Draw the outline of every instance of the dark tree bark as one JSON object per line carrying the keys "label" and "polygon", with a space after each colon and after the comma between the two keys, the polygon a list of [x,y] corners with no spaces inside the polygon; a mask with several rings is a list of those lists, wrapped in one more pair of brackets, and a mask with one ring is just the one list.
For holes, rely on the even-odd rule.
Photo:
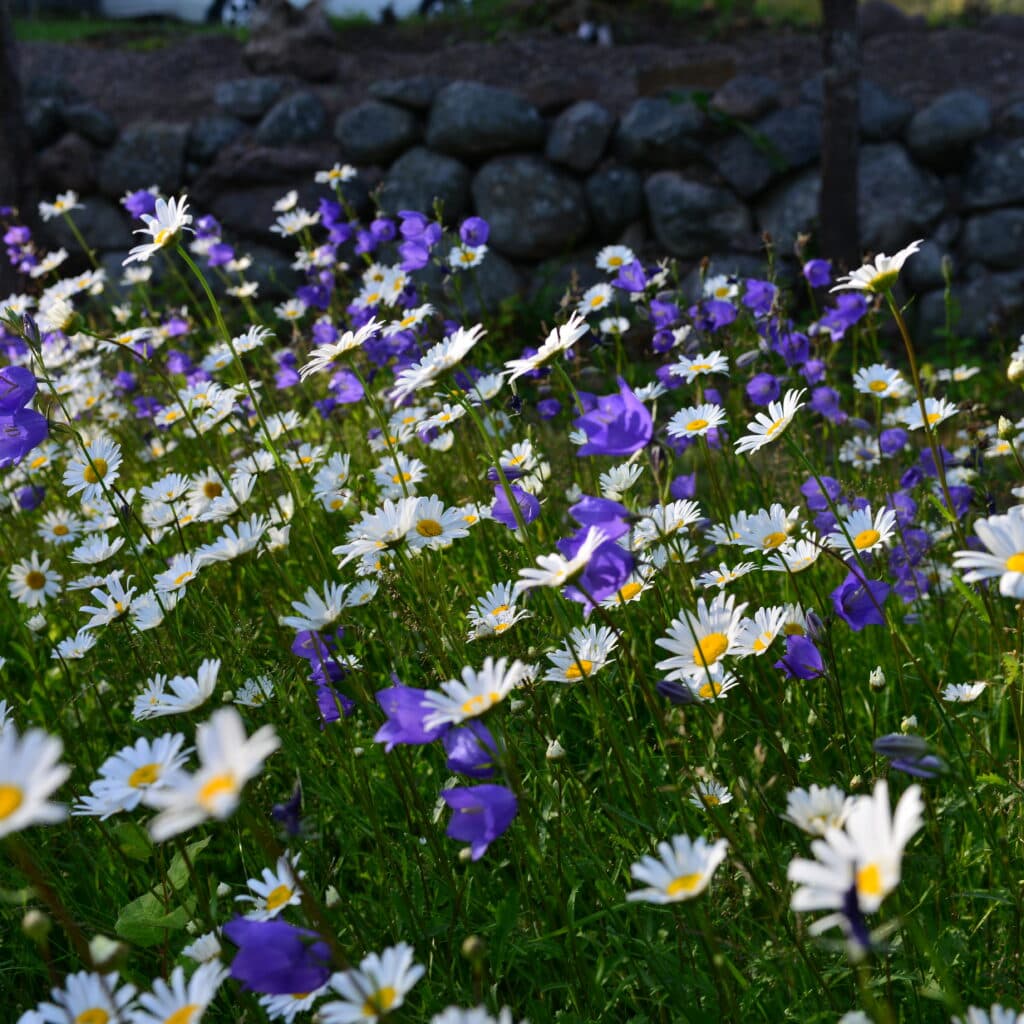
{"label": "dark tree bark", "polygon": [[850,270],[861,264],[858,216],[859,91],[861,59],[857,17],[857,0],[822,0],[824,77],[823,88],[821,187],[819,206],[820,240],[822,255],[832,260],[835,266]]}
{"label": "dark tree bark", "polygon": [[[10,0],[0,0],[0,205],[14,205],[19,207],[24,217],[34,218],[35,183],[33,165],[33,151],[24,116]],[[15,289],[17,278],[4,255],[0,252],[0,298]]]}

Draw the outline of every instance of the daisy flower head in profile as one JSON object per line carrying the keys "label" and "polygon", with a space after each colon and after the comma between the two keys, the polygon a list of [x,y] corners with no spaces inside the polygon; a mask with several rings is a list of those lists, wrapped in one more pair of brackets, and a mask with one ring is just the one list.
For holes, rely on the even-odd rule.
{"label": "daisy flower head in profile", "polygon": [[698,353],[692,357],[683,356],[674,364],[670,366],[669,372],[672,376],[683,377],[687,383],[692,383],[697,377],[712,374],[729,374],[729,366],[728,359],[718,349],[706,355]]}
{"label": "daisy flower head in profile", "polygon": [[736,453],[753,453],[774,441],[783,433],[797,412],[805,404],[801,401],[806,389],[791,389],[786,392],[782,402],[774,401],[770,403],[767,413],[758,413],[753,422],[748,425],[748,432],[735,443]]}
{"label": "daisy flower head in profile", "polygon": [[424,967],[414,963],[414,949],[404,942],[387,949],[381,954],[372,953],[363,959],[358,967],[333,975],[330,986],[342,998],[321,1005],[317,1015],[321,1024],[354,1024],[359,1021],[373,1024],[380,1018],[399,1008],[404,1003],[404,997],[426,972]]}
{"label": "daisy flower head in profile", "polygon": [[568,640],[562,649],[551,653],[547,656],[552,666],[545,674],[544,680],[566,683],[576,683],[597,673],[606,664],[618,641],[611,628],[591,626],[572,629]]}
{"label": "daisy flower head in profile", "polygon": [[527,373],[545,366],[561,354],[571,349],[589,328],[585,319],[578,311],[574,311],[565,323],[552,329],[543,343],[534,355],[523,358],[506,361],[507,382],[511,383]]}
{"label": "daisy flower head in profile", "polygon": [[920,404],[916,402],[900,411],[900,418],[908,430],[915,430],[920,429],[927,423],[928,428],[934,428],[957,413],[959,407],[945,399],[929,397],[925,399],[924,416]]}
{"label": "daisy flower head in profile", "polygon": [[830,828],[842,828],[854,801],[836,786],[823,787],[812,783],[809,789],[797,788],[788,793],[786,813],[782,817],[807,833],[822,838]]}
{"label": "daisy flower head in profile", "polygon": [[709,844],[702,835],[693,841],[686,835],[675,835],[670,842],[663,841],[658,844],[658,858],[647,855],[631,866],[631,876],[648,887],[627,894],[626,899],[631,902],[640,901],[661,904],[680,902],[694,898],[707,888],[714,872],[725,857],[728,845],[724,838]]}
{"label": "daisy flower head in profile", "polygon": [[988,686],[986,681],[976,681],[971,683],[955,684],[947,684],[942,693],[943,700],[954,703],[969,703],[978,699]]}
{"label": "daisy flower head in profile", "polygon": [[276,916],[287,907],[301,904],[302,896],[299,881],[305,877],[305,872],[296,870],[299,854],[291,860],[285,855],[278,858],[275,869],[264,868],[259,879],[249,879],[248,886],[252,894],[245,894],[235,897],[236,901],[253,903],[253,909],[244,915],[251,920],[269,920]]}
{"label": "daisy flower head in profile", "polygon": [[192,215],[187,213],[187,196],[182,196],[180,200],[173,199],[166,200],[161,197],[156,199],[154,215],[142,214],[141,218],[146,227],[138,229],[133,233],[150,235],[152,241],[132,248],[123,262],[123,266],[136,261],[145,262],[158,251],[173,244],[183,230],[192,230],[189,226],[193,221]]}
{"label": "daisy flower head in profile", "polygon": [[510,666],[505,658],[496,660],[487,656],[481,669],[476,670],[468,666],[462,669],[461,681],[452,679],[441,684],[442,692],[426,691],[422,700],[424,707],[433,709],[424,719],[424,727],[429,730],[444,724],[458,724],[468,719],[482,715],[532,676],[532,668],[516,659]]}
{"label": "daisy flower head in profile", "polygon": [[955,1015],[951,1020],[951,1024],[1024,1024],[1024,1013],[1019,1013],[1014,1009],[1006,1007],[998,1003],[993,1003],[989,1009],[981,1008],[972,1005],[968,1007],[966,1019]]}
{"label": "daisy flower head in profile", "polygon": [[51,1002],[40,1003],[37,1020],[42,1024],[68,1021],[86,1024],[101,1022],[105,1024],[128,1024],[133,1007],[136,990],[134,985],[128,984],[118,987],[119,975],[115,972],[103,975],[85,971],[80,971],[66,977],[62,988],[51,989]]}
{"label": "daisy flower head in profile", "polygon": [[151,793],[165,785],[167,780],[183,769],[192,749],[184,747],[184,737],[181,733],[171,734],[167,733],[153,740],[140,738],[131,746],[125,747],[104,761],[99,770],[99,778],[90,783],[90,795],[80,798],[71,812],[75,815],[92,815],[105,819],[115,813],[135,810]]}
{"label": "daisy flower head in profile", "polygon": [[315,183],[320,184],[328,184],[333,186],[353,180],[357,175],[357,169],[351,165],[336,163],[330,169],[317,171],[315,175]]}
{"label": "daisy flower head in profile", "polygon": [[611,285],[607,283],[599,283],[588,289],[582,296],[577,307],[578,311],[584,315],[592,314],[604,309],[612,302],[613,294]]}
{"label": "daisy flower head in profile", "polygon": [[261,772],[265,761],[281,744],[272,725],[264,725],[248,738],[240,714],[233,708],[221,708],[214,713],[208,722],[201,724],[196,730],[196,748],[201,764],[196,774],[176,776],[172,785],[150,795],[150,801],[161,811],[149,824],[150,834],[156,842],[164,841],[210,818],[225,820],[237,807],[245,784]]}
{"label": "daisy flower head in profile", "polygon": [[80,203],[78,194],[71,189],[57,195],[52,202],[40,201],[38,205],[39,214],[43,221],[47,222],[56,217],[65,215],[76,209],[84,209],[84,206]]}
{"label": "daisy flower head in profile", "polygon": [[189,712],[203,705],[213,694],[221,663],[219,659],[205,659],[200,665],[196,676],[175,676],[165,681],[165,676],[159,675],[148,681],[146,688],[136,698],[132,717],[139,720]]}
{"label": "daisy flower head in profile", "polygon": [[520,570],[518,579],[513,588],[513,598],[516,599],[527,590],[538,586],[553,587],[560,587],[572,582],[583,573],[595,551],[608,540],[607,534],[599,528],[591,527],[575,556],[571,559],[567,559],[559,553],[539,556],[536,561],[538,568],[527,568]]}
{"label": "daisy flower head in profile", "polygon": [[999,577],[999,591],[1002,596],[1017,599],[1024,598],[1024,506],[1013,506],[1006,514],[975,520],[974,530],[984,546],[986,551],[963,550],[955,552],[953,564],[954,569],[967,570],[963,578],[965,583],[974,583]]}
{"label": "daisy flower head in profile", "polygon": [[838,278],[837,283],[829,292],[835,292],[845,290],[858,290],[876,294],[887,292],[892,289],[906,260],[918,251],[924,239],[918,239],[889,258],[883,253],[878,255],[872,263],[868,263],[849,274]]}
{"label": "daisy flower head in profile", "polygon": [[729,803],[733,800],[733,796],[726,786],[714,780],[703,780],[698,782],[692,791],[688,801],[691,805],[703,810],[709,807],[716,807]]}
{"label": "daisy flower head in profile", "polygon": [[140,1008],[133,1011],[130,1018],[131,1024],[199,1024],[206,1010],[215,997],[221,985],[228,976],[228,968],[219,963],[211,961],[200,965],[186,982],[183,967],[176,966],[167,982],[162,977],[155,980],[150,992],[141,993],[138,1000]]}
{"label": "daisy flower head in profile", "polygon": [[881,363],[875,363],[857,370],[853,378],[854,389],[861,393],[872,395],[878,398],[900,397],[906,393],[907,388],[899,370],[893,369]]}
{"label": "daisy flower head in profile", "polygon": [[879,779],[872,794],[855,797],[842,828],[827,828],[824,837],[811,843],[814,860],[796,858],[788,865],[787,878],[798,886],[791,898],[792,910],[799,912],[829,909],[838,912],[814,923],[811,931],[816,934],[833,926],[850,927],[849,900],[852,892],[857,912],[872,913],[878,910],[885,897],[900,883],[903,851],[910,840],[923,826],[923,804],[920,787],[914,784],[903,793],[895,809],[891,812],[887,781]]}
{"label": "daisy flower head in profile", "polygon": [[717,429],[726,419],[725,409],[715,404],[704,403],[696,406],[683,408],[674,414],[667,425],[667,431],[671,437],[688,437],[703,436],[713,429]]}
{"label": "daisy flower head in profile", "polygon": [[62,741],[38,729],[31,729],[21,736],[13,723],[9,722],[0,731],[0,838],[35,824],[51,824],[62,820],[68,815],[65,807],[48,799],[70,774],[70,769],[59,763],[63,750]]}

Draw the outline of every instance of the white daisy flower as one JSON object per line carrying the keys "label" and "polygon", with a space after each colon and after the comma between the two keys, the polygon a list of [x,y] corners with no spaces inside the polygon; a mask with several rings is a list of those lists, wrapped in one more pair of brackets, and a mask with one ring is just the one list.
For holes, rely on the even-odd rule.
{"label": "white daisy flower", "polygon": [[61,639],[51,653],[51,658],[65,661],[82,659],[96,644],[96,636],[82,629],[73,637]]}
{"label": "white daisy flower", "polygon": [[713,780],[700,780],[692,792],[688,802],[692,805],[702,810],[708,807],[714,807],[726,804],[733,800],[733,796],[726,786]]}
{"label": "white daisy flower", "polygon": [[773,551],[764,563],[763,570],[771,572],[797,573],[805,570],[815,563],[820,556],[824,548],[823,543],[815,536],[808,538],[792,541]]}
{"label": "white daisy flower", "polygon": [[261,707],[275,696],[275,687],[273,679],[266,674],[248,679],[235,691],[234,703],[243,706],[255,708]]}
{"label": "white daisy flower", "polygon": [[600,311],[610,305],[613,299],[613,290],[611,285],[607,283],[599,283],[586,290],[577,305],[577,310],[584,316]]}
{"label": "white daisy flower", "polygon": [[99,777],[90,784],[90,795],[80,798],[72,810],[72,815],[92,815],[105,819],[115,813],[134,810],[145,801],[150,793],[166,785],[167,779],[183,769],[191,750],[184,748],[184,736],[179,733],[162,735],[151,741],[141,737],[131,746],[124,748],[105,760],[99,769]]}
{"label": "white daisy flower", "polygon": [[449,251],[448,262],[452,270],[463,270],[478,266],[482,262],[488,250],[487,245],[471,246],[462,244],[454,247]]}
{"label": "white daisy flower", "polygon": [[658,844],[659,858],[646,855],[631,867],[631,876],[648,887],[626,894],[627,901],[640,901],[663,904],[685,901],[695,897],[706,889],[714,872],[725,857],[728,845],[727,840],[721,839],[709,844],[702,836],[694,840],[684,835],[676,835],[668,842],[663,841]]}
{"label": "white daisy flower", "polygon": [[45,222],[59,216],[65,215],[76,209],[86,208],[80,203],[78,194],[71,189],[57,195],[53,202],[39,201],[38,208],[41,219]]}
{"label": "white daisy flower", "polygon": [[220,939],[220,930],[216,929],[199,936],[191,943],[182,949],[182,954],[200,964],[219,960],[222,950]]}
{"label": "white daisy flower", "polygon": [[792,390],[787,391],[781,403],[775,401],[771,402],[767,413],[758,413],[753,422],[748,425],[748,432],[735,443],[736,453],[753,453],[777,439],[785,430],[798,410],[803,407],[802,397],[806,389]]}
{"label": "white daisy flower", "polygon": [[131,1016],[136,990],[134,985],[128,984],[118,987],[119,975],[115,972],[104,975],[83,971],[68,975],[64,980],[64,987],[51,990],[51,1002],[43,1002],[38,1006],[39,1020],[45,1024],[62,1024],[66,1021],[91,1023],[101,1021],[105,1024],[133,1024]]}
{"label": "white daisy flower", "polygon": [[175,778],[174,785],[150,795],[151,802],[162,810],[149,824],[150,832],[155,841],[162,841],[189,829],[211,817],[222,820],[231,815],[236,808],[245,784],[260,773],[266,760],[279,746],[280,742],[272,726],[266,725],[247,738],[241,716],[232,708],[221,708],[214,713],[210,720],[196,728],[196,747],[200,762],[199,770],[193,775]]}
{"label": "white daisy flower", "polygon": [[875,363],[856,371],[853,377],[853,382],[855,390],[861,393],[872,395],[878,398],[900,397],[906,393],[907,388],[902,378],[899,370],[891,368],[882,363]]}
{"label": "white daisy flower", "polygon": [[589,329],[586,320],[575,310],[566,323],[553,329],[536,353],[532,356],[508,361],[504,364],[508,382],[512,383],[523,375],[546,365],[571,348]]}
{"label": "white daisy flower", "polygon": [[670,436],[683,437],[705,436],[710,430],[718,428],[726,419],[725,411],[721,406],[705,403],[700,405],[684,408],[675,413],[668,423],[666,429]]}
{"label": "white daisy flower", "polygon": [[158,977],[153,983],[152,991],[139,994],[139,1008],[130,1013],[130,1024],[199,1024],[208,1006],[212,1002],[224,980],[228,977],[228,968],[218,963],[210,962],[200,965],[186,982],[183,968],[179,966],[174,969],[168,982]]}
{"label": "white daisy flower", "polygon": [[293,994],[263,995],[259,997],[259,1003],[266,1010],[268,1017],[272,1020],[280,1020],[291,1024],[302,1014],[311,1009],[318,1000],[330,992],[329,981],[323,985],[308,992],[298,992]]}
{"label": "white daisy flower", "polygon": [[596,256],[596,265],[598,269],[616,273],[623,267],[633,263],[636,259],[634,251],[626,245],[609,245],[602,248]]}
{"label": "white daisy flower", "polygon": [[545,680],[566,683],[574,683],[594,675],[607,664],[611,653],[617,645],[617,638],[611,628],[592,625],[573,629],[563,649],[547,654],[552,666],[544,675]]}
{"label": "white daisy flower", "polygon": [[266,921],[275,917],[288,906],[301,905],[302,892],[298,882],[305,877],[305,871],[295,871],[300,855],[297,854],[291,861],[287,855],[279,857],[275,869],[263,868],[260,879],[249,879],[247,884],[252,894],[245,894],[235,897],[236,902],[248,902],[254,905],[253,909],[244,915],[248,919]]}
{"label": "white daisy flower", "polygon": [[464,521],[461,509],[453,507],[446,508],[443,503],[435,494],[427,498],[423,498],[417,506],[414,514],[413,523],[406,535],[406,542],[410,549],[417,551],[425,548],[438,549],[448,547],[456,539],[468,536],[469,531]]}
{"label": "white daisy flower", "polygon": [[900,411],[902,421],[909,431],[923,428],[926,419],[929,427],[934,428],[957,413],[958,409],[956,405],[946,400],[929,397],[925,399],[924,419],[922,416],[920,403],[916,402]]}
{"label": "white daisy flower", "polygon": [[8,570],[8,589],[11,596],[21,604],[29,608],[36,608],[45,606],[48,600],[61,593],[63,577],[50,568],[50,559],[40,560],[37,552],[32,552],[28,559],[17,562]]}
{"label": "white daisy flower", "polygon": [[813,784],[808,789],[796,788],[788,793],[786,813],[782,817],[811,835],[822,837],[832,828],[842,828],[853,805],[853,799],[836,786],[823,787]]}
{"label": "white daisy flower", "polygon": [[800,509],[795,507],[788,511],[780,503],[775,503],[768,509],[761,509],[752,515],[744,515],[743,522],[739,524],[735,543],[749,552],[770,552],[788,543],[790,534],[799,521]]}
{"label": "white daisy flower", "polygon": [[343,998],[322,1004],[317,1013],[320,1024],[354,1024],[359,1021],[374,1024],[381,1017],[400,1007],[407,993],[425,973],[425,968],[413,963],[414,953],[413,948],[404,942],[387,949],[381,954],[372,953],[361,961],[359,968],[337,973],[331,978],[330,987]]}
{"label": "white daisy flower", "polygon": [[93,504],[104,497],[103,488],[111,485],[117,480],[122,458],[120,447],[116,442],[104,437],[100,437],[88,444],[82,454],[76,454],[65,470],[63,476],[63,483],[69,496],[81,493],[81,502]]}
{"label": "white daisy flower", "polygon": [[712,587],[724,587],[730,583],[748,574],[757,568],[756,564],[752,562],[743,562],[731,567],[722,562],[716,569],[704,572],[694,579],[693,584],[695,588],[704,589]]}
{"label": "white daisy flower", "polygon": [[876,294],[887,291],[893,287],[906,260],[918,251],[923,240],[917,240],[891,257],[887,256],[883,253],[878,255],[873,263],[869,263],[847,275],[838,278],[837,283],[829,292],[834,292],[842,290],[860,290]]}
{"label": "white daisy flower", "polygon": [[582,574],[596,549],[607,541],[607,535],[599,529],[591,527],[575,556],[571,559],[567,559],[559,553],[539,556],[536,561],[538,568],[526,568],[520,570],[518,580],[513,587],[513,597],[518,598],[524,591],[538,586],[561,587],[571,582]]}
{"label": "white daisy flower", "polygon": [[683,356],[669,368],[669,372],[672,376],[683,377],[687,383],[691,383],[699,376],[714,374],[721,374],[728,375],[729,371],[728,359],[718,349],[706,355],[698,353],[692,357]]}
{"label": "white daisy flower", "polygon": [[782,607],[764,607],[758,609],[752,618],[747,618],[742,621],[737,641],[741,656],[762,656],[768,651],[776,637],[782,632],[785,623],[786,609]]}
{"label": "white daisy flower", "polygon": [[424,718],[424,725],[428,730],[447,723],[456,724],[482,714],[501,701],[530,677],[531,668],[518,660],[509,665],[504,657],[495,662],[488,656],[479,671],[468,666],[462,669],[461,680],[449,680],[441,684],[442,694],[435,691],[425,692],[422,702],[425,706],[435,709]]}
{"label": "white daisy flower", "polygon": [[943,691],[942,696],[945,701],[957,703],[969,703],[975,701],[984,691],[988,685],[985,681],[976,681],[971,683],[957,684],[948,684]]}
{"label": "white daisy flower", "polygon": [[853,511],[842,519],[837,530],[826,535],[825,542],[842,554],[844,558],[851,558],[883,547],[895,535],[896,517],[895,511],[882,507],[873,517],[870,505]]}
{"label": "white daisy flower", "polygon": [[988,1010],[974,1006],[968,1006],[966,1019],[954,1014],[951,1020],[951,1024],[1024,1024],[1024,1013],[1019,1013],[1015,1010],[994,1002]]}
{"label": "white daisy flower", "polygon": [[670,652],[674,656],[657,663],[657,668],[668,672],[667,678],[671,680],[693,679],[708,682],[710,691],[716,690],[714,685],[724,674],[723,658],[741,653],[739,643],[743,612],[747,606],[746,602],[736,607],[734,596],[721,593],[708,605],[701,597],[693,614],[685,609],[669,624],[667,636],[656,639],[656,645]]}
{"label": "white daisy flower", "polygon": [[47,798],[64,783],[70,773],[70,769],[59,763],[63,750],[63,742],[39,729],[30,729],[21,737],[14,723],[8,722],[0,732],[0,838],[35,824],[50,824],[63,820],[67,815],[67,810],[63,805],[52,802]]}
{"label": "white daisy flower", "polygon": [[138,720],[189,712],[203,705],[213,694],[221,664],[220,659],[205,659],[200,665],[196,676],[175,676],[169,679],[158,675],[147,681],[146,688],[136,698],[133,710],[133,717]]}
{"label": "white daisy flower", "polygon": [[183,195],[180,200],[156,198],[155,215],[141,214],[141,220],[146,224],[144,228],[137,229],[134,233],[147,234],[151,236],[152,241],[132,248],[122,265],[136,261],[145,262],[155,253],[166,246],[173,244],[182,230],[191,230],[192,216],[186,212],[188,208],[187,197]]}
{"label": "white daisy flower", "polygon": [[298,632],[307,630],[320,631],[333,624],[348,605],[346,598],[348,585],[324,581],[322,595],[309,586],[304,596],[304,600],[291,602],[292,608],[297,614],[293,616],[281,616],[278,621],[282,625],[291,628]]}

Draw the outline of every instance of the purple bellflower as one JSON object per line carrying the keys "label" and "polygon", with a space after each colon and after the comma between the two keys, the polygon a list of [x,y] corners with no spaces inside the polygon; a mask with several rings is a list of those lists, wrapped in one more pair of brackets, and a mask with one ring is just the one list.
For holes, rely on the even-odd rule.
{"label": "purple bellflower", "polygon": [[618,377],[620,390],[618,394],[598,397],[596,408],[575,420],[573,426],[586,432],[587,442],[579,448],[578,455],[604,455],[621,456],[633,454],[646,446],[651,440],[653,433],[653,421],[647,408],[635,395],[623,379]]}
{"label": "purple bellflower", "polygon": [[454,812],[446,832],[450,838],[470,843],[471,859],[475,861],[481,858],[490,844],[507,830],[517,813],[517,800],[512,791],[501,785],[483,784],[472,787],[461,787],[443,790],[440,795]]}
{"label": "purple bellflower", "polygon": [[239,949],[231,965],[230,975],[247,990],[268,994],[291,994],[311,991],[325,985],[332,972],[330,949],[317,933],[291,925],[280,919],[264,921],[237,918],[223,926],[223,932]]}

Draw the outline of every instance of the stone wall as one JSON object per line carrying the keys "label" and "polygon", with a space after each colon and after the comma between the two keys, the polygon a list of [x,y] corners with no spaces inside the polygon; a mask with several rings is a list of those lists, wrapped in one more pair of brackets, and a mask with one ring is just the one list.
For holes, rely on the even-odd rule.
{"label": "stone wall", "polygon": [[[314,171],[344,160],[359,167],[359,178],[345,187],[358,210],[429,209],[436,196],[451,222],[474,212],[491,222],[490,255],[484,266],[488,300],[548,279],[554,265],[579,268],[585,281],[593,251],[602,244],[624,240],[649,256],[669,252],[690,269],[708,255],[718,270],[763,274],[763,234],[770,234],[782,273],[791,267],[796,234],[814,231],[819,184],[821,77],[805,80],[796,101],[781,105],[782,90],[771,78],[739,74],[711,93],[640,97],[618,118],[593,99],[545,114],[513,92],[474,82],[428,76],[375,82],[369,99],[332,118],[316,91],[290,77],[255,76],[219,83],[209,112],[188,124],[138,122],[121,129],[101,109],[81,102],[59,77],[38,78],[27,85],[28,110],[45,192],[74,188],[90,200],[80,226],[113,265],[130,245],[129,226],[117,203],[126,190],[156,184],[168,192],[188,191],[197,209],[218,216],[231,240],[240,240],[285,281],[287,253],[273,249],[271,203],[294,187],[311,209],[323,188],[312,184]],[[915,293],[919,331],[944,322],[942,264],[948,257],[955,272],[961,331],[979,335],[994,327],[1020,330],[1014,319],[1024,305],[1024,98],[995,110],[984,96],[965,90],[951,91],[918,110],[867,80],[861,90],[860,216],[865,250],[892,252],[920,236],[928,240],[905,274]]]}

